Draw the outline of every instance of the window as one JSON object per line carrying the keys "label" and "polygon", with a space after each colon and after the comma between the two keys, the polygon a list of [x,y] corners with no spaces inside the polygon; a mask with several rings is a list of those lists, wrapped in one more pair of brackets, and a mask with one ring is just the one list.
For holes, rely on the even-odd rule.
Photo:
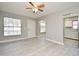
{"label": "window", "polygon": [[6,36],[17,35],[21,35],[21,20],[20,19],[16,19],[12,18],[4,17],[4,36]]}
{"label": "window", "polygon": [[66,20],[65,23],[65,27],[69,28],[70,27],[71,29],[72,25],[72,20]]}
{"label": "window", "polygon": [[46,25],[45,21],[41,20],[40,23],[40,32],[46,32]]}
{"label": "window", "polygon": [[78,29],[78,21],[73,21],[73,29]]}

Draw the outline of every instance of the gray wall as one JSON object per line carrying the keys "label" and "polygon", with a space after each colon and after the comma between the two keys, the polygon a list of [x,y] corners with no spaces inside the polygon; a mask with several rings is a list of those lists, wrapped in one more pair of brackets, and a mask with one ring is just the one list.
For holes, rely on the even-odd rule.
{"label": "gray wall", "polygon": [[36,20],[36,35],[39,36],[40,34],[40,28],[39,21],[41,20],[37,19]]}
{"label": "gray wall", "polygon": [[68,17],[72,16],[79,15],[79,8],[72,8],[70,9],[58,12],[52,13],[49,14],[41,17],[40,16],[39,20],[43,19],[41,20],[46,20],[46,26],[47,24],[46,29],[46,39],[50,39],[51,41],[56,42],[60,44],[63,44],[64,36],[63,25],[64,27],[63,22],[64,17],[65,17],[69,16]]}
{"label": "gray wall", "polygon": [[58,14],[53,14],[49,16],[48,15],[47,24],[47,31],[46,36],[47,34],[47,39],[50,39],[57,42],[63,43],[63,23],[61,14],[57,13]]}
{"label": "gray wall", "polygon": [[28,21],[27,19],[27,24],[28,34],[28,38],[35,37],[36,37],[36,20],[29,19]]}
{"label": "gray wall", "polygon": [[50,39],[50,40],[62,43],[63,41],[63,23],[61,14],[57,13],[58,14],[54,13],[56,14],[52,14],[39,18],[45,20],[46,22],[46,39]]}
{"label": "gray wall", "polygon": [[[31,20],[29,19],[36,21],[34,19],[27,17],[23,16],[10,13],[6,12],[0,11],[0,40],[7,40],[12,39],[23,38],[27,38],[28,36],[28,32],[27,28],[28,30],[27,25],[27,20]],[[5,36],[4,38],[4,27],[3,29],[4,23],[4,16],[10,17],[14,18],[21,19],[22,27],[22,34],[17,36]]]}

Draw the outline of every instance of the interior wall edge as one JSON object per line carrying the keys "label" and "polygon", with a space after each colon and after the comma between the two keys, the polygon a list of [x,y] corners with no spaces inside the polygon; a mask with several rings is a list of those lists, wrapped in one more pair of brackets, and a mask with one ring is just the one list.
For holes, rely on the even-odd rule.
{"label": "interior wall edge", "polygon": [[64,43],[53,40],[47,38],[46,40],[47,40],[54,43],[61,45],[64,45]]}

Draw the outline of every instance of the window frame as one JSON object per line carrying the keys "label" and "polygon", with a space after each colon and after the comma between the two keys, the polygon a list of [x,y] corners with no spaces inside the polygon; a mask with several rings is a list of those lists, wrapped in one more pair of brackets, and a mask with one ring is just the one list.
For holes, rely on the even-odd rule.
{"label": "window frame", "polygon": [[78,28],[78,20],[73,20],[72,23],[72,29],[75,29],[73,28],[74,26],[73,22],[76,21],[77,21],[77,29],[74,30],[77,30]]}
{"label": "window frame", "polygon": [[[7,18],[15,19],[20,21],[20,26],[7,26],[3,25],[4,32],[3,36],[19,36],[23,33],[22,32],[21,28],[22,29],[21,19],[10,17],[4,16],[3,21],[6,17]],[[14,30],[13,28],[12,32],[18,31],[17,32],[17,34],[11,34],[5,35],[5,28],[10,28],[8,27],[11,27],[15,28],[13,27],[20,28],[20,33],[18,34],[19,31],[18,30]],[[12,30],[6,30],[8,32]],[[4,23],[5,25],[5,22]],[[13,24],[14,24],[14,23],[13,22]]]}
{"label": "window frame", "polygon": [[[44,20],[40,20],[39,23],[40,29],[40,33],[46,33],[46,22]],[[41,28],[44,26],[41,26],[42,21],[43,22],[45,22],[45,26],[44,27],[45,27],[45,31],[41,32]]]}

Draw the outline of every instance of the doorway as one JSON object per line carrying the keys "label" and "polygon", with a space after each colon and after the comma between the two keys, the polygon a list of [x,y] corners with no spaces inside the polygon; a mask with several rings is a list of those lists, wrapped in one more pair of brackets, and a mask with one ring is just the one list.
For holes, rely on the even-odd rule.
{"label": "doorway", "polygon": [[44,39],[45,41],[46,35],[46,21],[44,20],[40,20],[36,23],[38,23],[37,28],[37,35],[38,35],[40,39]]}
{"label": "doorway", "polygon": [[79,33],[78,28],[79,30],[78,25],[78,16],[74,16],[70,17],[65,17],[64,20],[64,43],[69,45],[74,46],[76,45],[78,48],[79,44],[79,35],[78,31]]}

